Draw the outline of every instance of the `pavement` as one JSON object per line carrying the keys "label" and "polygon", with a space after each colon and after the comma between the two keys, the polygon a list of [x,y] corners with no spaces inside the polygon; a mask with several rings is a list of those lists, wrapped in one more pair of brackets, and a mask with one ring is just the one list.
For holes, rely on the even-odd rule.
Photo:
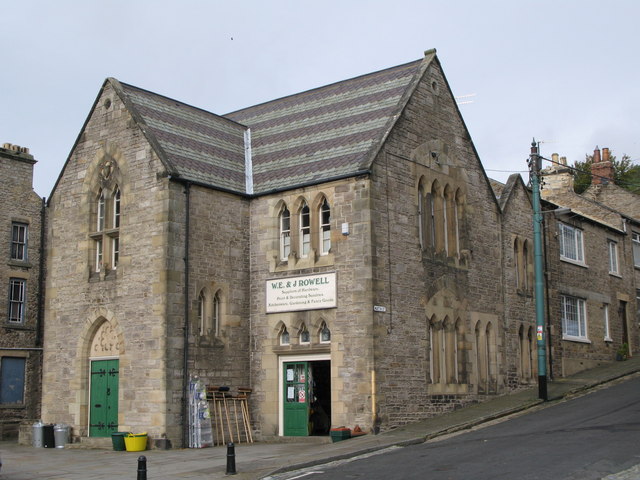
{"label": "pavement", "polygon": [[[332,443],[329,437],[288,437],[276,442],[262,442],[235,445],[235,479],[242,480],[266,479],[282,477],[284,473],[368,454],[389,448],[421,443],[440,436],[468,429],[536,407],[541,407],[566,398],[584,393],[596,387],[640,372],[640,356],[581,372],[572,376],[548,382],[548,403],[538,399],[538,387],[498,397],[439,416],[393,429],[377,435],[370,434]],[[101,480],[140,479],[157,480],[180,479],[227,479],[227,450],[225,446],[200,449],[149,450],[142,452],[124,452],[100,449],[56,448],[36,448],[0,441],[0,456],[3,464],[0,473],[0,480]],[[640,480],[640,465],[631,469],[605,478],[608,480]],[[142,454],[146,460],[146,478],[137,472]]]}

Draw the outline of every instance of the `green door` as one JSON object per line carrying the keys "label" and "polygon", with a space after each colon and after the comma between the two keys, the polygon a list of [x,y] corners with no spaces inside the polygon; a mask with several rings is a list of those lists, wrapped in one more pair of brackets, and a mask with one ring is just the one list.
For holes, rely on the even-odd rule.
{"label": "green door", "polygon": [[307,436],[309,431],[309,369],[308,362],[288,362],[284,364],[284,390],[283,395],[284,413],[284,436]]}
{"label": "green door", "polygon": [[114,432],[118,431],[118,385],[119,377],[118,373],[119,363],[119,359],[111,360],[91,361],[91,368],[90,415],[90,423],[89,436],[94,437],[109,437]]}

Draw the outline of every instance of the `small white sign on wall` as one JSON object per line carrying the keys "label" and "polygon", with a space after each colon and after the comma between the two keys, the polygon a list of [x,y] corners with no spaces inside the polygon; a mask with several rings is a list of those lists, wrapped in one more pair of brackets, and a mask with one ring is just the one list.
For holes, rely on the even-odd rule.
{"label": "small white sign on wall", "polygon": [[271,313],[332,308],[337,307],[337,291],[336,272],[287,278],[272,279],[266,282],[266,312]]}

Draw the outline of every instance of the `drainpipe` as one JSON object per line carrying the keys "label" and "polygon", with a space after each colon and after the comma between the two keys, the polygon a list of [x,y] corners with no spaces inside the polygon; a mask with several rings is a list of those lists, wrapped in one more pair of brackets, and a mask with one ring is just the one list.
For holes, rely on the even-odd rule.
{"label": "drainpipe", "polygon": [[182,440],[183,448],[187,448],[188,444],[188,432],[189,428],[188,415],[188,395],[189,379],[188,372],[189,350],[189,253],[190,221],[190,194],[191,182],[185,183],[185,208],[186,212],[185,225],[185,237],[184,266],[185,270],[184,277],[184,333],[183,356],[183,382],[182,387],[183,391],[182,402],[182,416],[183,438]]}
{"label": "drainpipe", "polygon": [[39,276],[38,281],[39,287],[38,304],[38,308],[36,320],[36,330],[35,347],[42,347],[42,331],[44,302],[44,290],[45,252],[45,198],[43,196],[40,215],[40,236],[39,259]]}

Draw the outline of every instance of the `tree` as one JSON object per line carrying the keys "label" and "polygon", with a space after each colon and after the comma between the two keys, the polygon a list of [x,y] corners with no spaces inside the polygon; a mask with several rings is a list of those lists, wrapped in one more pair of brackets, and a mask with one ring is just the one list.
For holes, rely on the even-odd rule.
{"label": "tree", "polygon": [[[617,160],[615,155],[611,154],[609,159],[612,164],[614,176],[614,182],[619,186],[640,195],[640,165],[632,165],[630,156],[624,154],[621,160]],[[585,154],[585,161],[575,161],[573,166],[574,170],[574,191],[579,194],[584,192],[590,186],[592,178],[591,173],[591,167],[593,163],[593,154]]]}

